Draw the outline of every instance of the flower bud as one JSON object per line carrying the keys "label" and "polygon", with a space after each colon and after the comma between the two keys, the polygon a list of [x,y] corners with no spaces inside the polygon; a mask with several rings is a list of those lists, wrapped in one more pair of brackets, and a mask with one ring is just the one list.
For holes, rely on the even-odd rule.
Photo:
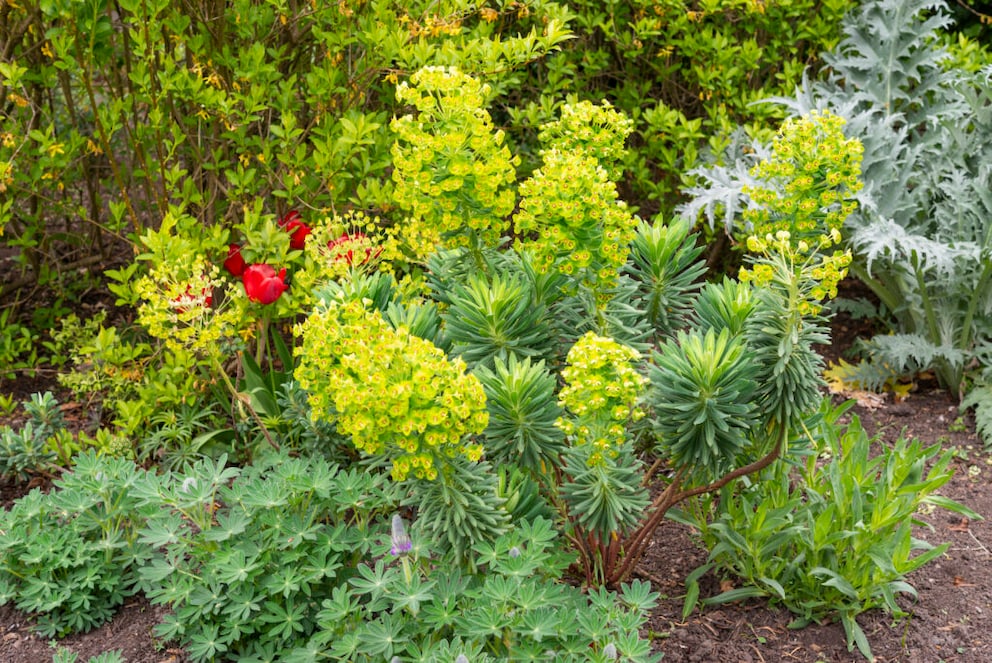
{"label": "flower bud", "polygon": [[412,548],[412,542],[406,531],[402,517],[398,514],[394,514],[392,518],[391,531],[391,540],[392,546],[390,552],[392,555],[397,556],[408,553]]}
{"label": "flower bud", "polygon": [[239,244],[233,243],[229,245],[227,258],[223,262],[224,268],[231,274],[236,277],[241,277],[246,269],[246,263],[241,253],[241,248]]}

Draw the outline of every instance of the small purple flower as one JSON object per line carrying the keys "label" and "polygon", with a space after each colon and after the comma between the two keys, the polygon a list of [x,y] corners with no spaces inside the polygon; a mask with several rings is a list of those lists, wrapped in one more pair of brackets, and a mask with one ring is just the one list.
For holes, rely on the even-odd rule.
{"label": "small purple flower", "polygon": [[520,557],[521,553],[520,549],[516,546],[513,546],[508,552],[509,558],[516,558]]}
{"label": "small purple flower", "polygon": [[468,657],[463,654],[459,654],[459,656],[455,659],[455,663],[469,663],[469,661]]}
{"label": "small purple flower", "polygon": [[402,517],[398,514],[394,514],[392,518],[391,531],[391,540],[392,546],[390,552],[393,556],[398,556],[409,552],[412,548],[412,542],[406,530]]}

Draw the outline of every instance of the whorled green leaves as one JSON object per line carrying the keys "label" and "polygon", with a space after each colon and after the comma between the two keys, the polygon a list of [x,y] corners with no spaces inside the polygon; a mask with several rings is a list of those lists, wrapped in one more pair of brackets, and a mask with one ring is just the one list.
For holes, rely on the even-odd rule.
{"label": "whorled green leaves", "polygon": [[539,470],[542,463],[557,464],[557,457],[564,449],[564,433],[554,423],[562,413],[555,396],[556,381],[554,375],[545,367],[544,362],[532,362],[528,357],[519,362],[514,355],[510,355],[509,360],[495,359],[493,369],[482,366],[476,367],[475,374],[479,379],[486,394],[489,424],[485,432],[487,458],[498,465],[513,463],[532,470]]}
{"label": "whorled green leaves", "polygon": [[829,342],[829,334],[817,318],[790,315],[779,292],[768,288],[755,291],[755,311],[749,319],[744,332],[756,373],[757,388],[755,398],[762,412],[764,423],[775,423],[780,426],[788,426],[817,408],[820,398],[822,359],[813,348],[813,344]]}
{"label": "whorled green leaves", "polygon": [[444,316],[446,336],[451,345],[452,354],[460,356],[470,368],[477,366],[493,367],[497,359],[507,361],[511,356],[540,358],[549,356],[553,349],[552,338],[545,309],[535,298],[533,290],[525,280],[515,275],[502,276],[498,274],[490,279],[483,275],[472,276],[464,286],[456,286],[450,295],[450,305]]}
{"label": "whorled green leaves", "polygon": [[697,332],[681,333],[663,345],[655,357],[649,375],[652,386],[649,397],[655,413],[654,424],[662,446],[670,455],[676,466],[715,477],[731,469],[750,438],[748,433],[757,422],[753,398],[755,392],[754,369],[742,342],[725,331],[717,334],[711,330],[703,334]]}
{"label": "whorled green leaves", "polygon": [[704,247],[696,245],[696,236],[690,233],[689,222],[679,218],[667,224],[641,222],[631,243],[629,259],[623,270],[637,285],[637,291],[634,301],[645,317],[655,329],[657,334],[667,334],[681,326],[692,303],[693,295],[699,289],[698,281],[705,271],[705,265],[697,260]]}
{"label": "whorled green leaves", "polygon": [[596,446],[587,444],[570,447],[566,452],[564,470],[569,480],[561,485],[561,494],[568,505],[570,514],[583,529],[595,533],[602,541],[609,541],[611,536],[636,525],[651,502],[647,491],[641,484],[642,468],[632,451],[632,446],[629,442],[616,449],[617,455],[597,453]]}
{"label": "whorled green leaves", "polygon": [[754,306],[752,289],[746,284],[725,277],[721,283],[708,283],[703,286],[695,303],[693,319],[698,329],[703,332],[713,329],[717,334],[726,328],[734,337],[742,332]]}
{"label": "whorled green leaves", "polygon": [[465,558],[474,545],[492,540],[506,531],[510,515],[502,508],[504,500],[497,494],[496,473],[488,462],[472,463],[457,457],[450,459],[436,481],[416,482],[413,500],[418,508],[418,521],[423,529],[442,549],[452,551],[458,558]]}

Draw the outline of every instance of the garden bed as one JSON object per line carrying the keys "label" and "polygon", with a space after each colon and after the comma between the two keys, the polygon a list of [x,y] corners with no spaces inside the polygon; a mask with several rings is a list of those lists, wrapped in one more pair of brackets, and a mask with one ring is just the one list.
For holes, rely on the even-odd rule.
{"label": "garden bed", "polygon": [[[685,577],[707,557],[685,526],[668,521],[659,530],[636,574],[663,596],[649,621],[646,634],[668,662],[738,661],[811,663],[865,660],[856,652],[848,652],[841,623],[815,625],[795,630],[787,628],[793,617],[787,610],[770,608],[765,601],[752,600],[696,611],[686,619],[681,618]],[[992,660],[992,575],[986,573],[992,557],[992,521],[970,522],[953,513],[940,510],[923,517],[934,529],[919,528],[917,536],[935,544],[951,542],[948,554],[914,572],[907,580],[920,592],[917,601],[905,596],[900,603],[913,617],[899,620],[877,610],[858,618],[879,662],[921,663]],[[959,420],[957,408],[949,395],[924,380],[909,398],[899,404],[886,400],[855,405],[849,414],[859,416],[867,431],[879,433],[883,441],[893,441],[899,434],[958,449],[954,477],[940,492],[982,514],[992,514],[992,467],[968,419]],[[150,633],[165,611],[139,596],[127,601],[111,622],[92,632],[70,636],[57,644],[79,654],[79,661],[109,650],[120,650],[129,663],[181,663],[187,660],[182,650],[155,641]],[[32,622],[8,606],[0,608],[0,660],[10,663],[37,663],[50,659],[54,651],[46,639],[32,632]],[[27,399],[32,391],[53,387],[51,381],[36,377],[2,385],[20,399]],[[823,355],[833,356],[851,341],[841,335],[860,332],[853,323],[847,328],[834,322],[835,346],[823,349]],[[7,507],[27,486],[0,484],[0,496]],[[720,578],[708,575],[703,579],[701,596],[711,596],[721,592]],[[84,415],[75,411],[66,394],[67,416]]]}

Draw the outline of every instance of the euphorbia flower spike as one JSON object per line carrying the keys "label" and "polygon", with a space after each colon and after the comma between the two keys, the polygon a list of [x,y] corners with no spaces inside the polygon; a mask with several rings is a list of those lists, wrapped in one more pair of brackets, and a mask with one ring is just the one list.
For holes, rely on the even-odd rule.
{"label": "euphorbia flower spike", "polygon": [[312,229],[302,221],[300,213],[296,210],[291,210],[279,220],[279,226],[288,231],[291,235],[290,243],[292,249],[299,250],[303,250],[306,240]]}
{"label": "euphorbia flower spike", "polygon": [[173,299],[173,306],[178,313],[185,313],[193,305],[201,304],[205,308],[210,308],[212,304],[212,295],[205,286],[202,290],[199,298],[192,292],[192,285],[187,285],[185,293]]}
{"label": "euphorbia flower spike", "polygon": [[336,239],[328,242],[328,247],[333,253],[333,260],[344,260],[350,267],[356,264],[354,252],[357,247],[359,249],[364,248],[364,257],[357,261],[357,264],[362,265],[379,256],[382,252],[382,247],[377,247],[373,256],[373,250],[369,238],[364,234],[360,232],[351,234],[345,233]]}
{"label": "euphorbia flower spike", "polygon": [[228,270],[233,276],[238,277],[242,276],[246,267],[246,263],[241,253],[241,245],[233,243],[229,245],[228,257],[223,262],[224,268]]}
{"label": "euphorbia flower spike", "polygon": [[252,264],[245,269],[242,278],[246,294],[251,301],[267,305],[275,302],[288,287],[285,281],[286,269],[282,268],[277,274],[274,268],[267,264]]}

